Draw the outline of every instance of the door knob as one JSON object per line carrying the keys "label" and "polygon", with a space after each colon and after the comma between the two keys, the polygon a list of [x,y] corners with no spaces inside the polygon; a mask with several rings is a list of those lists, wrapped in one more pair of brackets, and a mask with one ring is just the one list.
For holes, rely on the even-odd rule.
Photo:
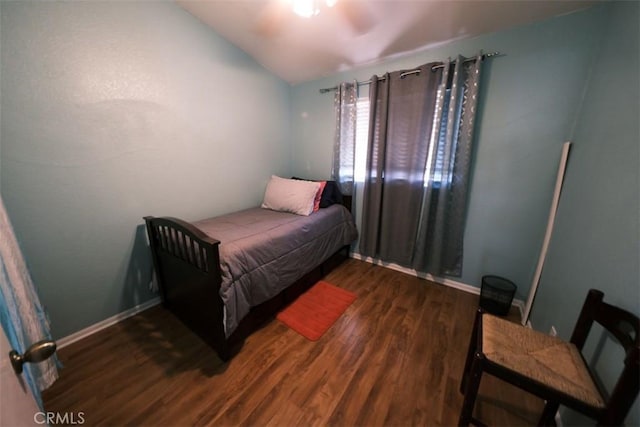
{"label": "door knob", "polygon": [[56,342],[49,340],[42,340],[31,345],[23,355],[21,355],[15,350],[11,350],[9,354],[12,366],[16,374],[21,374],[23,370],[23,365],[25,362],[36,363],[46,360],[54,354],[56,350]]}

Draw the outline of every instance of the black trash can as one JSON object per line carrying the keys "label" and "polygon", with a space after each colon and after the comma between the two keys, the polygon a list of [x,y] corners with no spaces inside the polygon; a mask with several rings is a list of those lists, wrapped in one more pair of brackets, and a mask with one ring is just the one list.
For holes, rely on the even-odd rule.
{"label": "black trash can", "polygon": [[508,315],[513,298],[515,294],[517,286],[509,280],[498,276],[491,275],[487,275],[482,277],[480,300],[479,304],[481,308],[492,314],[503,316]]}

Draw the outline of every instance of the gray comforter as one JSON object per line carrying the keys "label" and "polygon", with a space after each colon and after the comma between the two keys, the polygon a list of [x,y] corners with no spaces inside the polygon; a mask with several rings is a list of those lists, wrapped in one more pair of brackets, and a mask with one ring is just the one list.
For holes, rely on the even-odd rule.
{"label": "gray comforter", "polygon": [[222,279],[220,294],[225,306],[225,332],[227,337],[237,328],[238,324],[248,313],[251,308],[273,297],[324,261],[342,247],[354,241],[358,235],[351,213],[341,205],[334,205],[327,208],[321,209],[307,217],[259,208],[254,208],[197,222],[193,224],[210,236],[220,241],[220,260]]}

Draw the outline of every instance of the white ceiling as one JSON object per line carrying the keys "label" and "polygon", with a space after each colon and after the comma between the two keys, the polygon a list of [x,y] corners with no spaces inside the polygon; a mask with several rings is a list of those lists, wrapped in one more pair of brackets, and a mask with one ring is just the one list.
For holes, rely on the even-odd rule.
{"label": "white ceiling", "polygon": [[355,67],[414,52],[458,39],[471,37],[541,20],[568,13],[591,6],[596,1],[487,0],[339,0],[343,2],[359,2],[350,6],[358,8],[368,28],[358,32],[342,12],[347,5],[321,8],[318,15],[308,18],[299,17],[286,8],[285,12],[274,18],[275,3],[288,0],[176,0],[179,5],[211,27],[219,34],[249,54],[265,67],[289,83],[295,84],[316,79]]}

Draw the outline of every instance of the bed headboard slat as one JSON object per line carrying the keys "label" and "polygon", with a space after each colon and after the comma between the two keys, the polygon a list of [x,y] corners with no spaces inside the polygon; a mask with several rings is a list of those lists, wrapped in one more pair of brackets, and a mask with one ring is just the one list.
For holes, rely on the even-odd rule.
{"label": "bed headboard slat", "polygon": [[[163,218],[145,217],[150,244],[158,250],[174,257],[194,266],[202,272],[207,273],[211,271],[209,263],[217,259],[217,253],[219,241],[206,235],[190,224],[174,218]],[[154,260],[157,264],[160,260]]]}

